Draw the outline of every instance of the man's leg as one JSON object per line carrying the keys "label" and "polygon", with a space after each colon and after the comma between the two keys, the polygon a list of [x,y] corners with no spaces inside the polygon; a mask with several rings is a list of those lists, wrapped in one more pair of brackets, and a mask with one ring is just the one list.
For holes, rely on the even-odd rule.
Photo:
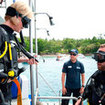
{"label": "man's leg", "polygon": [[[77,97],[80,96],[80,89],[73,89],[73,97]],[[76,101],[77,100],[73,100],[73,105],[75,105]]]}
{"label": "man's leg", "polygon": [[[69,101],[69,99],[62,99],[62,101],[61,105],[68,105]],[[64,95],[62,94],[63,97],[66,97],[71,96],[71,92],[70,89],[67,89],[67,93]]]}

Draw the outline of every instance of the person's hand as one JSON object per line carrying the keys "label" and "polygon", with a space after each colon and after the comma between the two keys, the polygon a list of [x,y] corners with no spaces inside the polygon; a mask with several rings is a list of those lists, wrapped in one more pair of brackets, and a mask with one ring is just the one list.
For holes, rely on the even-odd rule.
{"label": "person's hand", "polygon": [[36,59],[30,58],[32,59],[28,59],[27,62],[28,64],[33,65],[31,64],[35,64],[39,63],[34,60]]}
{"label": "person's hand", "polygon": [[81,99],[82,98],[78,99],[76,103],[74,104],[76,105],[80,105]]}
{"label": "person's hand", "polygon": [[9,78],[7,82],[8,83],[12,82],[12,79]]}
{"label": "person's hand", "polygon": [[80,92],[82,95],[84,91],[84,87],[81,87]]}
{"label": "person's hand", "polygon": [[62,89],[62,93],[64,96],[67,92],[67,91],[65,87],[63,88]]}

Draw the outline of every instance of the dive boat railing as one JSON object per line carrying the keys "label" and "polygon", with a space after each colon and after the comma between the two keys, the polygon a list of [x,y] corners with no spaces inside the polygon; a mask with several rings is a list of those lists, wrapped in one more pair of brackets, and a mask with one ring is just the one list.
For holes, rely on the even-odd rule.
{"label": "dive boat railing", "polygon": [[[61,104],[60,101],[62,99],[69,99],[76,100],[76,102],[78,98],[74,97],[68,97],[56,96],[38,96],[38,89],[36,89],[35,101],[35,105],[36,105],[37,101],[37,100],[42,99],[55,99],[59,100],[59,105]],[[55,105],[55,104],[54,103],[54,105]]]}
{"label": "dive boat railing", "polygon": [[59,104],[60,105],[61,104],[60,101],[63,99],[68,99],[77,100],[79,98],[73,97],[64,97],[60,96],[61,90],[60,88],[59,92],[59,95],[57,95],[57,94],[46,80],[41,74],[41,73],[38,72],[38,73],[44,81],[52,91],[55,95],[56,96],[39,96],[39,90],[40,89],[36,88],[35,99],[35,105],[36,105],[37,101],[37,100],[42,99],[55,99],[59,100]]}

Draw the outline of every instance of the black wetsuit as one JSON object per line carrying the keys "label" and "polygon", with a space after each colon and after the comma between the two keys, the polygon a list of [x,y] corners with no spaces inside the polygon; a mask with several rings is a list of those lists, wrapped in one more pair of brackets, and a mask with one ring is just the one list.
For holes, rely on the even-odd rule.
{"label": "black wetsuit", "polygon": [[[83,97],[83,101],[84,100],[87,98],[89,102],[89,105],[101,105],[105,105],[105,71],[99,71],[99,70],[95,72],[92,76],[88,82],[86,86],[82,97]],[[101,104],[99,102],[100,99],[102,101]]]}
{"label": "black wetsuit", "polygon": [[[13,33],[14,31],[9,27],[5,25],[0,25],[0,27],[1,29],[1,27],[5,30],[5,31],[4,30],[4,32],[0,29],[0,54],[1,52],[0,56],[3,52],[4,50],[4,43],[7,38],[8,42],[13,41],[14,40]],[[9,54],[9,50],[7,50],[7,52],[3,58],[1,59],[0,60],[0,72],[2,72],[2,71],[7,74],[8,72],[11,68],[11,64]],[[6,101],[10,103],[11,101],[11,81],[10,83],[0,84],[0,88],[3,93],[4,97],[5,97],[5,101]],[[13,67],[16,71],[18,69],[17,56],[17,50],[15,45],[13,45],[15,44],[11,45],[12,53],[13,65]],[[6,30],[6,34],[5,33],[5,32]],[[5,37],[6,36],[6,39]]]}

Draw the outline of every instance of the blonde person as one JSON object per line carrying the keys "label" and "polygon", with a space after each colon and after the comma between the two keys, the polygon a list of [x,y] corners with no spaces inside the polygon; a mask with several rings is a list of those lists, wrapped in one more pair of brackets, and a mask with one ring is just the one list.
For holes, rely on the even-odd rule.
{"label": "blonde person", "polygon": [[[2,83],[1,77],[5,77],[7,76],[2,73],[4,73],[8,75],[8,73],[12,70],[10,69],[14,70],[14,76],[17,76],[22,72],[22,69],[20,69],[21,71],[17,71],[19,70],[18,66],[18,62],[28,62],[30,64],[36,64],[38,63],[34,60],[36,59],[30,58],[31,59],[26,58],[22,59],[18,59],[17,54],[17,47],[19,47],[16,43],[16,37],[13,33],[15,32],[13,31],[20,33],[20,30],[21,32],[23,28],[27,28],[29,23],[30,22],[33,15],[33,14],[30,8],[23,2],[18,1],[9,6],[6,10],[5,17],[5,21],[4,23],[0,25],[0,55],[3,55],[3,57],[0,56],[0,83],[1,81],[0,87],[0,91],[1,89],[0,93],[2,92],[4,97],[4,101],[8,103],[8,105],[11,105],[11,81],[8,82],[8,81],[4,83]],[[1,94],[0,95],[0,105],[5,105],[5,103],[2,103]],[[12,55],[12,61],[10,56],[10,55]],[[11,47],[9,46],[10,44],[11,46]],[[7,46],[6,44],[7,41]],[[6,49],[7,47],[7,51]],[[20,49],[21,51],[21,48]]]}

